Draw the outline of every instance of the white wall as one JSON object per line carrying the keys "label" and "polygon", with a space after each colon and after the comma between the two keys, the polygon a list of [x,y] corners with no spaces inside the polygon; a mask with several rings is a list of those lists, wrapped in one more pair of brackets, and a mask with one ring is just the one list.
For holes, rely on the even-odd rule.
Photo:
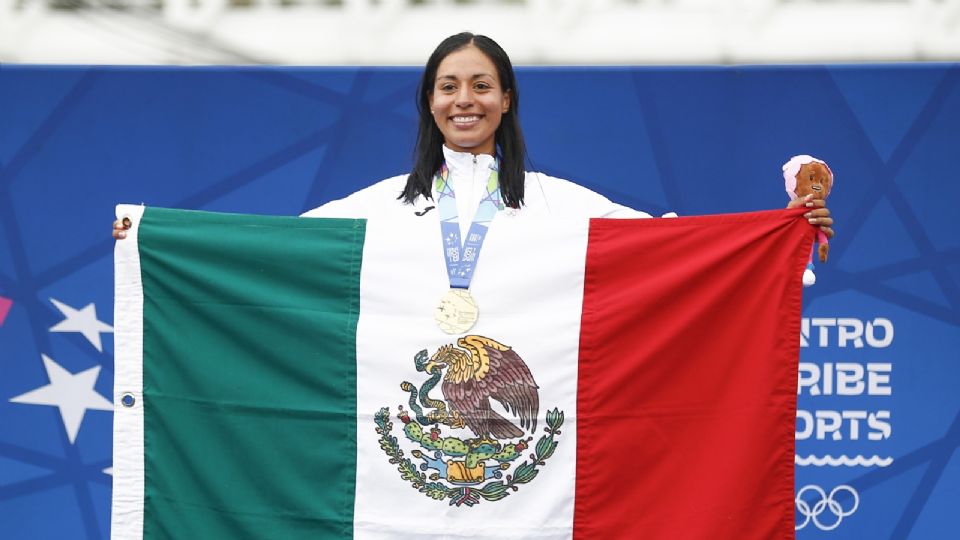
{"label": "white wall", "polygon": [[320,65],[393,64],[421,65],[442,37],[464,30],[487,34],[502,44],[516,64],[702,64],[893,61],[960,61],[960,0],[472,0],[115,0],[0,0],[0,62],[45,63],[159,64],[275,63]]}

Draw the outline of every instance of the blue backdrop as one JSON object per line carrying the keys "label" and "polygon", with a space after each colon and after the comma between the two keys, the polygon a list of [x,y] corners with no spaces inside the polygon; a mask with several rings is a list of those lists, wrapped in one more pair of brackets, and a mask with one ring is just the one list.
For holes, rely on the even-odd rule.
{"label": "blue backdrop", "polygon": [[[960,149],[960,65],[726,68],[522,68],[520,108],[533,168],[580,183],[624,204],[656,214],[671,210],[686,215],[782,207],[787,202],[779,166],[794,154],[809,153],[828,160],[837,178],[830,203],[838,225],[829,263],[818,267],[819,284],[805,291],[797,443],[798,538],[944,538],[956,533],[951,517],[960,506],[960,361],[960,210],[960,182],[956,162]],[[112,245],[109,230],[116,202],[221,211],[292,215],[409,168],[415,128],[414,96],[419,70],[410,68],[59,68],[2,65],[0,75],[0,536],[12,539],[108,538],[111,481],[112,307]]]}

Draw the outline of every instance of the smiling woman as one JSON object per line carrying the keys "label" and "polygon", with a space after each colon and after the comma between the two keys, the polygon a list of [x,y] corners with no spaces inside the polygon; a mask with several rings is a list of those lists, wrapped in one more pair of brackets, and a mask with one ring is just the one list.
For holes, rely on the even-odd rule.
{"label": "smiling woman", "polygon": [[443,162],[441,145],[458,152],[495,155],[498,148],[501,160],[499,171],[500,189],[507,207],[518,208],[523,204],[525,147],[519,120],[519,92],[510,59],[497,43],[484,36],[462,33],[448,38],[441,43],[428,60],[418,89],[417,104],[420,115],[416,162],[403,195],[405,202],[412,203],[418,196],[430,194],[432,178]]}
{"label": "smiling woman", "polygon": [[[526,222],[533,226],[532,220],[549,216],[570,219],[623,217],[646,218],[650,215],[619,205],[596,193],[571,182],[524,170],[525,144],[519,120],[520,93],[511,62],[505,51],[489,37],[464,32],[445,38],[428,58],[417,92],[419,122],[414,164],[412,172],[387,179],[340,200],[331,202],[305,213],[305,217],[375,218],[391,223],[395,230],[407,224],[441,231],[441,244],[432,251],[444,256],[449,287],[436,309],[435,316],[442,331],[452,334],[465,333],[477,321],[479,308],[471,293],[480,254],[489,229],[498,240],[503,228]],[[832,219],[822,200],[804,198],[791,201],[788,207],[807,206],[806,219],[832,237]],[[495,218],[498,225],[491,230]]]}
{"label": "smiling woman", "polygon": [[[344,199],[330,202],[303,215],[309,217],[358,217],[391,215],[399,219],[415,219],[439,205],[442,220],[458,224],[463,239],[484,199],[496,200],[497,212],[509,208],[504,214],[511,219],[548,215],[563,217],[651,217],[644,213],[627,208],[576,184],[542,174],[525,171],[526,149],[519,118],[520,94],[512,64],[506,52],[493,40],[485,36],[465,32],[448,37],[441,42],[428,59],[418,88],[417,99],[419,122],[413,170],[409,173],[387,179]],[[450,199],[450,215],[444,215],[442,199]]]}
{"label": "smiling woman", "polygon": [[509,111],[511,91],[503,88],[493,62],[473,44],[448,55],[440,64],[431,95],[431,113],[448,146],[457,151],[493,154],[495,149],[495,133],[501,122],[501,116]]}
{"label": "smiling woman", "polygon": [[[304,213],[304,217],[382,218],[433,223],[439,222],[451,291],[466,299],[465,307],[473,304],[469,294],[472,277],[487,231],[494,219],[515,221],[548,216],[570,219],[607,218],[644,218],[652,216],[613,202],[599,194],[568,181],[525,170],[526,150],[519,119],[520,94],[510,57],[496,42],[485,36],[464,32],[444,39],[427,60],[417,93],[419,120],[413,171],[389,178],[357,192]],[[791,200],[787,207],[808,207],[804,216],[828,238],[833,237],[833,221],[823,199],[808,197]],[[113,238],[125,238],[128,222],[114,222]]]}
{"label": "smiling woman", "polygon": [[[386,179],[340,200],[334,201],[304,213],[303,217],[392,217],[398,219],[422,218],[439,204],[442,221],[458,224],[461,238],[465,238],[483,199],[494,201],[496,208],[487,223],[502,210],[505,218],[513,219],[548,215],[567,218],[620,217],[651,217],[646,213],[627,208],[576,184],[539,173],[525,171],[526,151],[519,119],[520,94],[512,64],[506,52],[493,40],[485,36],[464,32],[444,39],[429,57],[417,93],[419,120],[414,166],[412,172]],[[829,238],[833,236],[833,220],[823,200],[802,199],[791,200],[787,207],[805,206],[810,209],[804,216]],[[117,220],[113,226],[113,238],[124,239],[130,223]]]}
{"label": "smiling woman", "polygon": [[[419,121],[414,167],[410,173],[387,179],[343,199],[325,204],[304,214],[308,217],[358,217],[391,215],[398,219],[422,218],[436,204],[442,207],[441,198],[450,198],[450,210],[439,219],[459,224],[461,238],[465,237],[483,199],[492,197],[510,219],[548,215],[567,218],[620,217],[651,217],[645,213],[619,205],[592,191],[567,181],[525,170],[526,150],[519,119],[520,94],[512,64],[506,52],[493,40],[485,36],[465,32],[448,37],[439,44],[426,63],[417,94]],[[833,235],[831,214],[821,201],[799,199],[790,203],[789,207],[804,205],[811,208],[806,217],[829,237]]]}
{"label": "smiling woman", "polygon": [[[505,51],[490,38],[465,32],[445,39],[429,57],[417,92],[419,125],[413,172],[387,179],[338,201],[334,201],[303,214],[307,217],[376,217],[379,223],[389,223],[391,232],[407,225],[440,231],[440,244],[423,255],[442,254],[446,264],[446,279],[440,274],[437,281],[445,285],[434,314],[438,327],[448,334],[463,334],[478,320],[479,304],[473,297],[473,278],[489,230],[491,241],[486,252],[498,250],[507,229],[519,224],[526,229],[535,225],[531,220],[547,216],[584,219],[594,217],[651,217],[613,202],[571,182],[524,171],[525,145],[518,114],[520,97],[512,65]],[[491,274],[492,268],[476,281],[478,288]],[[368,225],[369,237],[378,226],[371,221]]]}

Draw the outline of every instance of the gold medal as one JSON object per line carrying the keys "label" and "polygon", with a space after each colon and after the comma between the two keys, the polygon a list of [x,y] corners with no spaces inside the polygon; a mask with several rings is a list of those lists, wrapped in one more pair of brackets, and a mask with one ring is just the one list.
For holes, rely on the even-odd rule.
{"label": "gold medal", "polygon": [[443,297],[435,310],[435,318],[439,327],[447,334],[462,334],[471,329],[478,319],[479,311],[475,300],[467,289],[451,288]]}

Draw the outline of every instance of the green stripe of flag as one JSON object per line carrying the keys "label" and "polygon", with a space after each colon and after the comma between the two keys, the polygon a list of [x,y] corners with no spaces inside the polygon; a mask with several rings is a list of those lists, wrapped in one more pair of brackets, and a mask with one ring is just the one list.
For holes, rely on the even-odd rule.
{"label": "green stripe of flag", "polygon": [[346,538],[352,536],[356,455],[356,330],[359,308],[359,280],[365,230],[364,220],[323,220],[222,214],[147,208],[139,228],[139,248],[143,287],[144,519],[144,538]]}

